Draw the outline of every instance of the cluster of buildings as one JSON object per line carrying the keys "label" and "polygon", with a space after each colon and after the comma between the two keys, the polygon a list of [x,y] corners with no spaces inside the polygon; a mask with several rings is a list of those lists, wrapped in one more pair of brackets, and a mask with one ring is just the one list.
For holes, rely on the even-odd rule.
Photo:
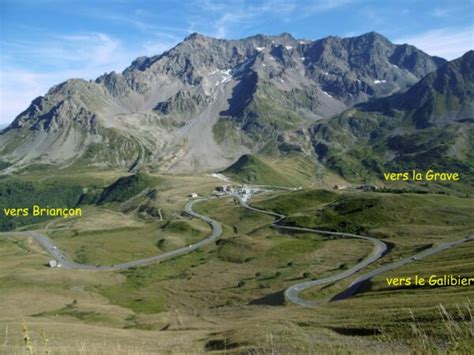
{"label": "cluster of buildings", "polygon": [[[216,187],[213,193],[214,196],[233,196],[238,197],[245,202],[253,195],[266,191],[265,189],[257,187],[250,187],[246,185],[236,185],[226,184],[224,185],[220,185]],[[195,192],[193,192],[188,195],[191,198],[197,198],[200,196]]]}
{"label": "cluster of buildings", "polygon": [[[245,201],[246,201],[253,195],[264,192],[266,190],[261,188],[255,187],[250,187],[246,185],[236,185],[227,184],[223,185],[218,185],[213,193],[214,196],[223,196],[228,195],[238,197]],[[188,195],[188,197],[193,198],[197,198],[200,196],[195,192],[193,192]]]}
{"label": "cluster of buildings", "polygon": [[228,184],[224,185],[216,186],[216,190],[213,194],[216,196],[220,196],[229,195],[233,196],[238,197],[245,202],[253,195],[264,192],[265,189],[257,187],[252,187],[245,185],[233,185]]}

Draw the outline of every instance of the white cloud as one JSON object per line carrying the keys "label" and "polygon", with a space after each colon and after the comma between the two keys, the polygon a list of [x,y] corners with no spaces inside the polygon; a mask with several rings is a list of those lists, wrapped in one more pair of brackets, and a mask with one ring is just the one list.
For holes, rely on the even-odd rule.
{"label": "white cloud", "polygon": [[90,17],[104,21],[120,23],[126,26],[131,27],[136,29],[148,37],[163,38],[174,40],[181,38],[186,31],[178,27],[159,25],[155,24],[160,22],[160,19],[152,16],[142,10],[139,9],[135,11],[135,16],[131,15],[124,16],[120,14],[116,14],[108,12],[106,13],[100,12],[86,13]]}
{"label": "white cloud", "polygon": [[[199,0],[195,0],[195,5],[205,11],[206,17],[198,16],[198,20],[191,21],[191,32],[198,31],[219,38],[227,37],[235,33],[234,31],[238,26],[242,27],[250,24],[254,27],[258,27],[258,23],[267,20],[272,17],[276,17],[285,22],[289,22],[304,18],[319,13],[332,11],[360,0],[324,0],[302,1],[298,2],[293,0],[267,0],[257,4],[251,1],[231,0],[221,1]],[[214,19],[209,27],[209,14],[214,15]],[[205,30],[202,30],[198,23],[205,23]]]}
{"label": "white cloud", "polygon": [[345,6],[354,2],[354,0],[318,0],[320,1],[316,1],[311,5],[307,8],[312,12],[324,12],[336,9]]}
{"label": "white cloud", "polygon": [[354,31],[350,31],[345,33],[341,36],[346,38],[350,37],[354,37],[360,35],[360,33]]}
{"label": "white cloud", "polygon": [[103,73],[113,71],[120,72],[124,69],[136,58],[143,55],[154,55],[159,54],[175,45],[180,39],[173,34],[163,35],[157,32],[136,43],[131,43],[127,48],[120,40],[105,33],[93,32],[68,34],[61,35],[42,32],[38,29],[39,34],[35,39],[11,42],[5,40],[0,43],[1,48],[0,55],[0,124],[10,122],[21,112],[26,109],[34,98],[45,94],[52,86],[71,78],[94,79]]}
{"label": "white cloud", "polygon": [[[94,67],[106,64],[107,65],[113,64],[115,68],[119,65],[123,65],[123,52],[121,42],[103,33],[93,33],[84,35],[62,36],[58,37],[58,41],[64,41],[64,45],[56,47],[59,58],[52,58],[62,60],[66,59],[72,62],[77,61],[84,63],[88,66]],[[48,57],[48,52],[43,53],[43,58]],[[52,48],[46,48],[46,50],[50,50]]]}
{"label": "white cloud", "polygon": [[[207,12],[205,14],[212,14],[215,18],[211,26],[212,28],[209,32],[209,18],[202,18],[198,21],[192,21],[191,25],[192,31],[200,31],[214,37],[221,38],[228,37],[233,31],[231,30],[238,25],[240,26],[251,23],[253,25],[271,15],[276,15],[284,19],[292,14],[296,10],[296,6],[293,1],[283,0],[268,0],[262,3],[256,5],[251,2],[239,1],[219,1],[197,0],[196,4]],[[206,24],[206,31],[199,28],[198,23],[202,23]]]}
{"label": "white cloud", "polygon": [[167,41],[158,41],[148,40],[142,44],[142,51],[137,55],[142,56],[142,55],[151,56],[158,55],[170,49],[178,43],[180,41],[175,41],[171,40]]}
{"label": "white cloud", "polygon": [[223,38],[229,35],[230,27],[245,20],[254,16],[252,13],[245,13],[247,14],[227,12],[222,15],[216,22],[215,27],[215,32],[212,34],[217,38]]}
{"label": "white cloud", "polygon": [[439,56],[449,60],[451,60],[461,56],[469,50],[474,49],[474,27],[470,27],[466,28],[443,28],[420,33],[418,34],[393,40],[396,43],[407,43],[413,45],[431,55]]}
{"label": "white cloud", "polygon": [[65,77],[59,73],[55,75],[47,74],[39,74],[32,71],[11,68],[0,71],[0,124],[9,123],[21,112],[26,109],[32,100],[37,97],[44,94],[53,85],[65,80]]}
{"label": "white cloud", "polygon": [[8,43],[2,42],[2,48],[8,49],[8,56],[2,54],[0,70],[0,123],[9,123],[21,112],[25,109],[35,97],[45,94],[50,87],[71,78],[93,79],[103,73],[113,71],[122,71],[137,55],[131,51],[127,51],[119,40],[115,39],[104,33],[83,33],[79,34],[59,36],[55,35],[48,36],[42,41]]}

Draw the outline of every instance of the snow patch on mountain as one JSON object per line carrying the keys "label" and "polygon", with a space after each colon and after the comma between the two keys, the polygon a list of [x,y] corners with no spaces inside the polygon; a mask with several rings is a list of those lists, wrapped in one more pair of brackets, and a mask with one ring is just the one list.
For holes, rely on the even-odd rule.
{"label": "snow patch on mountain", "polygon": [[231,69],[227,69],[225,70],[221,70],[220,72],[222,76],[221,84],[222,84],[230,80],[232,76],[231,75]]}

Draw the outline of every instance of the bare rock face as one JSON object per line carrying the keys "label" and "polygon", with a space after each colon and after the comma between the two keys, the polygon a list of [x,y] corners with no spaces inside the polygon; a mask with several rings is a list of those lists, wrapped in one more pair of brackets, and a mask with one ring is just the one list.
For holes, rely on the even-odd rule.
{"label": "bare rock face", "polygon": [[424,76],[440,67],[446,61],[429,55],[409,45],[395,45],[375,32],[353,38],[330,37],[315,41],[298,40],[287,34],[276,36],[257,35],[241,40],[224,40],[193,34],[169,51],[156,56],[138,58],[120,74],[114,72],[102,75],[94,81],[72,79],[51,88],[45,96],[37,98],[0,135],[0,155],[16,169],[34,164],[74,165],[134,169],[145,165],[150,169],[166,171],[189,171],[215,169],[226,166],[242,154],[259,152],[273,143],[278,153],[308,152],[308,127],[320,120],[340,113],[356,104],[375,98],[406,91]]}
{"label": "bare rock face", "polygon": [[361,104],[329,119],[314,124],[309,128],[311,142],[318,161],[346,178],[364,180],[377,176],[382,179],[384,171],[406,171],[415,170],[455,171],[463,176],[463,184],[473,186],[474,178],[474,51],[470,50],[459,58],[444,64],[433,72],[429,73],[406,92],[372,100]]}

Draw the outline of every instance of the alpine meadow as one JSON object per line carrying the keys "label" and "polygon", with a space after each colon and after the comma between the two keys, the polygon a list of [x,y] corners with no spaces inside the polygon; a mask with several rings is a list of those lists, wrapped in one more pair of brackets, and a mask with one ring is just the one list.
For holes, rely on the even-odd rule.
{"label": "alpine meadow", "polygon": [[[1,86],[0,175],[0,354],[470,354],[474,353],[474,9],[472,1],[371,2],[363,0],[333,1],[207,1],[161,2],[85,1],[81,2],[8,0],[0,6]],[[114,71],[131,52],[136,59]],[[51,80],[59,79],[40,96],[34,97]],[[25,96],[31,104],[17,108]],[[389,14],[398,22],[387,27]]]}

